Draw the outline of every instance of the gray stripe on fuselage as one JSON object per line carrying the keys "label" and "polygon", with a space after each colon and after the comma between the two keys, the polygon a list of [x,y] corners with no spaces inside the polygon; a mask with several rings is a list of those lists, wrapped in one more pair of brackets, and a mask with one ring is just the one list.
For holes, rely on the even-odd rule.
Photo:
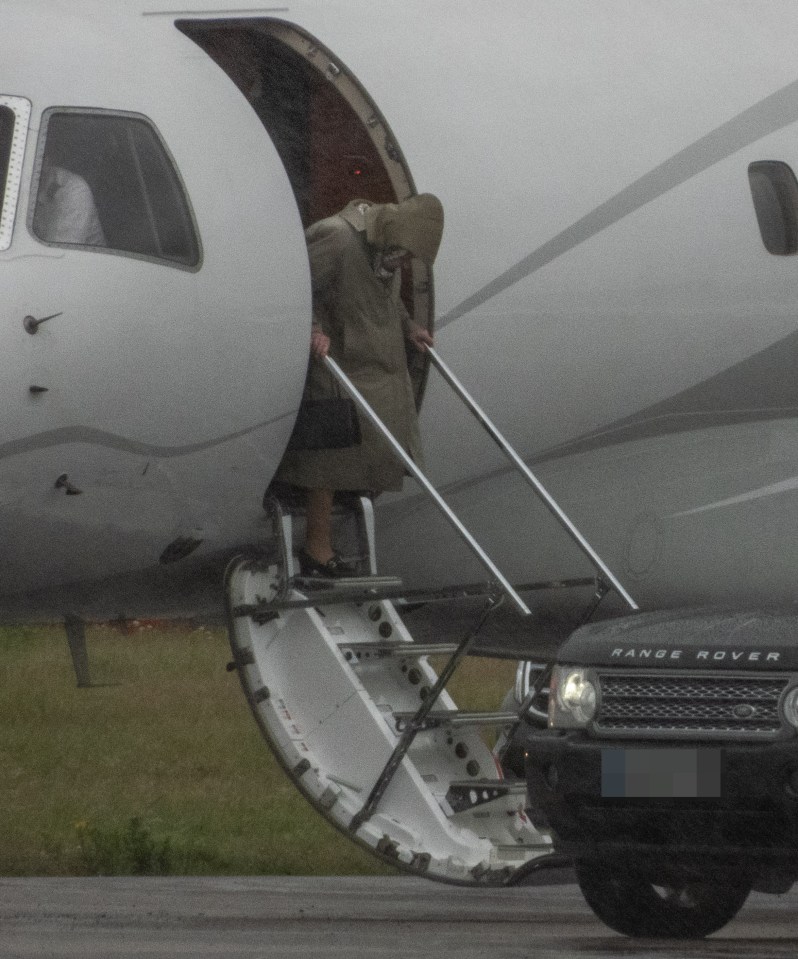
{"label": "gray stripe on fuselage", "polygon": [[608,227],[746,146],[798,120],[798,81],[794,81],[741,113],[665,161],[544,244],[436,320],[436,328],[440,330]]}
{"label": "gray stripe on fuselage", "polygon": [[[528,466],[532,467],[559,459],[614,446],[678,433],[798,417],[798,330],[773,344],[699,383],[631,415],[604,425],[559,444],[523,457]],[[440,492],[451,495],[513,471],[513,466],[502,466],[484,474],[451,484]]]}
{"label": "gray stripe on fuselage", "polygon": [[610,446],[668,434],[708,428],[777,419],[795,418],[798,414],[798,330],[695,385],[637,412],[574,438],[545,451],[541,458],[548,460]]}
{"label": "gray stripe on fuselage", "polygon": [[136,440],[91,427],[77,426],[58,428],[0,443],[0,459],[59,446],[82,444],[106,448],[128,453],[166,458],[181,457],[211,449],[254,433],[296,414],[293,410],[290,414],[281,414],[269,420],[260,422],[235,432],[196,443],[179,446],[164,446]]}

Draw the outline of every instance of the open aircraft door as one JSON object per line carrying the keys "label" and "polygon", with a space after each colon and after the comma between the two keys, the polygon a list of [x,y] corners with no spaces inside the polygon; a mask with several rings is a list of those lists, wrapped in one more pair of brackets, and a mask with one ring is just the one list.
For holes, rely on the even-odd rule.
{"label": "open aircraft door", "polygon": [[[100,562],[110,576],[240,544],[262,516],[262,493],[280,460],[292,428],[305,378],[311,317],[309,271],[301,219],[285,169],[269,137],[238,92],[207,59],[183,57],[192,44],[177,31],[153,33],[152,49],[143,52],[131,42],[98,51],[119,64],[120,84],[109,88],[89,35],[76,28],[73,40],[91,49],[95,67],[87,81],[73,75],[58,88],[65,105],[46,105],[52,96],[31,65],[30,97],[4,97],[0,104],[4,200],[0,258],[6,279],[0,456],[0,534],[11,549],[3,570],[5,589],[19,592],[76,582]],[[196,95],[196,109],[187,109],[187,98],[162,96],[145,57],[171,56],[176,65],[169,82]],[[234,147],[222,161],[208,145],[209,133]],[[54,55],[80,56],[65,37]]]}

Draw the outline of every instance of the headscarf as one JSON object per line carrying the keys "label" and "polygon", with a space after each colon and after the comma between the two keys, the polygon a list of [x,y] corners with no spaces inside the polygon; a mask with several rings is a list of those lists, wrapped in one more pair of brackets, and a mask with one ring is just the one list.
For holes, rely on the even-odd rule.
{"label": "headscarf", "polygon": [[429,193],[415,195],[396,204],[377,204],[369,207],[364,214],[367,241],[379,250],[391,247],[402,247],[431,267],[441,242],[443,227],[443,208],[440,199]]}

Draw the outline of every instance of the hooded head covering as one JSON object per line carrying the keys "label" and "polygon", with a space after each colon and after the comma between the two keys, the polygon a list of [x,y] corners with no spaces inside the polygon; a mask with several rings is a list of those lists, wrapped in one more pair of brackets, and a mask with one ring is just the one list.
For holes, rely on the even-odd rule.
{"label": "hooded head covering", "polygon": [[413,196],[396,204],[381,204],[370,206],[364,213],[367,241],[379,249],[401,247],[431,266],[437,253],[441,240],[443,228],[443,210],[441,202],[434,195],[426,193]]}

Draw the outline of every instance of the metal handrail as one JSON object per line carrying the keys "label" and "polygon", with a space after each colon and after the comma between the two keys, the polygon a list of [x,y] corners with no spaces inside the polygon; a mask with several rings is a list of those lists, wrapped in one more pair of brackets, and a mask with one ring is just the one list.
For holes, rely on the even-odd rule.
{"label": "metal handrail", "polygon": [[488,571],[522,616],[530,616],[531,612],[513,587],[450,508],[407,452],[388,429],[356,387],[334,359],[327,355],[323,361],[344,389],[361,409],[363,413],[385,438],[396,455],[424,489]]}
{"label": "metal handrail", "polygon": [[640,608],[630,595],[536,477],[505,438],[480,407],[444,361],[432,347],[427,347],[426,351],[432,362],[447,382],[540,497],[542,501],[600,573],[616,591],[633,612]]}

